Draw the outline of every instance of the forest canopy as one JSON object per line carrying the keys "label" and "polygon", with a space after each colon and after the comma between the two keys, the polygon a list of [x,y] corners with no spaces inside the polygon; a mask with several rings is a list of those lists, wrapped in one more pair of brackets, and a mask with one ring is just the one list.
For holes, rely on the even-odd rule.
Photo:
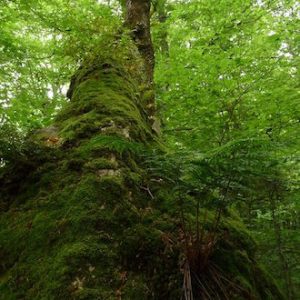
{"label": "forest canopy", "polygon": [[[48,0],[0,0],[0,206],[1,214],[0,255],[0,290],[7,299],[143,299],[178,299],[170,291],[176,284],[185,299],[300,299],[300,231],[299,168],[300,78],[299,74],[300,26],[300,3],[294,0],[140,0],[148,4],[151,36],[154,58],[144,42],[143,24],[132,24],[128,10],[137,0]],[[91,283],[82,269],[75,278],[64,273],[49,273],[50,278],[72,278],[72,289],[63,289],[56,281],[51,285],[38,278],[54,268],[48,257],[54,257],[57,267],[66,256],[66,266],[88,261],[84,254],[98,263],[100,250],[114,262],[107,269],[121,266],[114,292],[110,293],[111,281]],[[157,268],[160,247],[184,257],[189,264],[175,262],[168,257],[166,271]],[[128,252],[109,252],[105,239],[113,241],[109,234],[119,241],[123,239]],[[105,213],[106,201],[96,206],[98,194],[104,191],[107,202],[125,198],[123,206],[113,206]],[[258,284],[259,276],[271,277],[266,294]],[[237,260],[258,266],[254,272],[237,267]],[[227,232],[241,231],[238,244],[227,240]],[[135,258],[142,267],[133,270],[127,261],[136,260],[130,251],[140,253]],[[110,228],[102,241],[97,241],[100,226]],[[66,238],[66,252],[39,249],[63,249],[60,234]],[[217,265],[209,268],[193,268],[193,264],[209,265],[209,259]],[[34,266],[36,257],[46,257],[42,267]],[[97,290],[93,285],[106,285],[107,291]],[[238,257],[229,264],[232,248]],[[150,287],[141,282],[149,277],[153,280]],[[182,277],[172,274],[175,265]],[[166,294],[155,295],[155,286]],[[142,255],[152,262],[145,266]],[[21,247],[28,250],[18,258]],[[163,241],[163,246],[157,246],[155,240]],[[179,233],[176,239],[172,234],[179,228]],[[96,273],[104,278],[109,273]],[[213,284],[220,292],[211,291]],[[55,224],[45,228],[40,224]],[[87,241],[76,248],[82,239]],[[143,267],[148,271],[139,275]],[[87,267],[93,272],[94,264]]]}

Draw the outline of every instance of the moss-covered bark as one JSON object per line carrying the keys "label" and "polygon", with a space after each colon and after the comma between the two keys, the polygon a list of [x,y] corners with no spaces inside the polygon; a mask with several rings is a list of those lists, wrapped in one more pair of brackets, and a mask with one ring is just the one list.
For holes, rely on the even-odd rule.
{"label": "moss-covered bark", "polygon": [[147,0],[126,0],[126,24],[131,31],[132,37],[144,62],[144,68],[146,76],[146,80],[147,84],[151,86],[153,82],[154,62],[154,51],[151,39],[150,26],[150,13],[151,1]]}
{"label": "moss-covered bark", "polygon": [[[69,93],[71,100],[67,107],[59,115],[51,128],[40,130],[28,138],[28,148],[18,160],[1,170],[0,194],[2,211],[1,215],[0,248],[1,262],[0,269],[0,299],[131,299],[181,299],[183,276],[180,270],[184,255],[181,239],[181,229],[172,209],[168,212],[167,198],[173,197],[170,190],[161,191],[158,201],[153,202],[153,196],[143,188],[147,177],[141,165],[143,151],[151,146],[157,149],[160,145],[145,113],[143,85],[143,67],[133,46],[128,46],[127,56],[111,58],[99,55],[86,61],[73,77]],[[255,263],[255,244],[238,219],[228,214],[218,228],[218,240],[209,258],[227,277],[225,287],[230,299],[282,299],[276,287]],[[204,267],[198,275],[217,295],[223,295],[218,286],[214,286],[209,272]],[[213,222],[208,216],[205,230],[209,231]],[[197,285],[195,285],[195,299],[205,299],[205,295],[197,294]],[[240,287],[235,289],[230,282]]]}

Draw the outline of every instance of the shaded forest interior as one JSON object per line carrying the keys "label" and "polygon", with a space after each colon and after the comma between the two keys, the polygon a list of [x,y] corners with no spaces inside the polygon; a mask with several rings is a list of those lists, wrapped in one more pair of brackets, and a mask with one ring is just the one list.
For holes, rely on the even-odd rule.
{"label": "shaded forest interior", "polygon": [[1,0],[0,66],[0,299],[126,299],[130,300],[155,299],[217,299],[279,299],[298,300],[300,295],[299,212],[299,31],[300,5],[295,1],[137,0],[13,1]]}

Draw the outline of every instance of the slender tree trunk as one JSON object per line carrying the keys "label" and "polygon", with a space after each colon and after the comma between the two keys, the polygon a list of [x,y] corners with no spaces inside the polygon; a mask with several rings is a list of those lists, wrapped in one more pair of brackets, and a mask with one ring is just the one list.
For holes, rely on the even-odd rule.
{"label": "slender tree trunk", "polygon": [[153,78],[155,61],[154,54],[153,44],[152,44],[150,28],[150,16],[151,0],[126,0],[126,10],[125,25],[130,29],[133,40],[143,60],[144,66],[144,75],[145,73],[144,87],[142,90],[142,101],[148,116],[148,119],[154,132],[160,135],[160,121],[156,114],[156,108],[154,88]]}
{"label": "slender tree trunk", "polygon": [[163,54],[167,57],[169,57],[169,45],[167,40],[168,34],[168,33],[167,29],[165,25],[168,17],[167,15],[166,4],[166,0],[157,0],[152,2],[154,2],[154,9],[158,16],[158,21],[160,22],[161,28],[160,32],[159,33],[158,39],[160,51]]}
{"label": "slender tree trunk", "polygon": [[146,78],[146,81],[149,86],[152,86],[153,84],[154,58],[154,52],[152,43],[151,39],[150,26],[150,10],[151,4],[150,0],[126,0],[126,24],[131,31],[133,39],[136,44],[139,51],[144,61]]}
{"label": "slender tree trunk", "polygon": [[292,286],[292,284],[290,276],[289,266],[283,251],[283,244],[282,239],[281,228],[280,224],[276,215],[276,202],[278,195],[277,187],[275,183],[274,189],[270,194],[270,204],[272,219],[273,226],[276,243],[277,251],[281,266],[281,272],[284,279],[285,285],[286,294],[289,300],[293,299],[292,298],[292,294],[291,292]]}

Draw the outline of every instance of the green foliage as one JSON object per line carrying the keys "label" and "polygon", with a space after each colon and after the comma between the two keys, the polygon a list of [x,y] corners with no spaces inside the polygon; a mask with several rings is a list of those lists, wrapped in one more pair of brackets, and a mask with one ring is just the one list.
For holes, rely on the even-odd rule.
{"label": "green foliage", "polygon": [[64,1],[59,0],[50,2],[22,1],[6,1],[2,0],[0,9],[1,19],[1,35],[0,40],[1,56],[0,60],[1,68],[0,75],[1,87],[0,100],[1,106],[0,110],[1,124],[9,121],[26,133],[30,129],[49,124],[57,113],[66,103],[65,96],[70,77],[81,60],[97,47],[112,40],[120,24],[119,18],[114,17],[110,9],[106,6],[93,1],[78,1],[69,5]]}
{"label": "green foliage", "polygon": [[[192,193],[201,195],[202,199],[201,206],[220,207],[234,207],[239,210],[244,220],[260,242],[259,248],[261,260],[278,280],[289,299],[296,299],[299,291],[298,251],[294,251],[298,239],[295,230],[299,230],[299,141],[298,137],[299,113],[299,39],[296,34],[299,23],[299,7],[295,1],[199,1],[195,0],[185,4],[181,1],[165,3],[165,8],[167,12],[163,20],[156,15],[153,29],[157,51],[156,74],[157,99],[163,121],[163,131],[170,147],[174,149],[174,157],[155,172],[163,178],[168,173],[180,174],[182,179],[172,178],[173,184],[181,184],[182,193]],[[162,35],[169,51],[162,51]],[[276,193],[275,206],[270,205]],[[164,173],[160,170],[165,167],[169,170]],[[173,165],[178,162],[177,169]]]}
{"label": "green foliage", "polygon": [[16,128],[10,124],[8,123],[4,123],[0,128],[0,153],[1,165],[8,161],[14,160],[15,157],[19,155],[22,151],[23,145],[23,138],[24,138],[21,132]]}
{"label": "green foliage", "polygon": [[[228,293],[206,272],[198,282],[217,287],[215,297],[274,299],[283,298],[269,274],[276,278],[287,299],[297,299],[300,290],[299,245],[299,110],[299,6],[296,1],[236,1],[230,0],[152,1],[152,32],[156,55],[155,83],[158,114],[162,117],[163,148],[150,127],[144,105],[154,95],[153,91],[145,91],[143,68],[136,48],[124,30],[120,4],[124,9],[124,1],[64,0],[42,1],[2,1],[0,7],[1,32],[0,37],[0,209],[5,211],[1,217],[1,241],[0,254],[4,261],[0,268],[1,293],[8,299],[74,299],[115,299],[119,289],[123,299],[177,299],[181,295],[182,276],[178,271],[185,252],[179,227],[186,224],[186,235],[191,235],[192,247],[199,250],[197,232],[200,228],[206,238],[211,231],[217,243],[209,259],[221,269],[220,276],[234,283]],[[71,100],[66,97],[69,79],[74,72],[68,94]],[[248,229],[244,227],[233,211],[237,211]],[[200,249],[208,245],[202,241]]]}

